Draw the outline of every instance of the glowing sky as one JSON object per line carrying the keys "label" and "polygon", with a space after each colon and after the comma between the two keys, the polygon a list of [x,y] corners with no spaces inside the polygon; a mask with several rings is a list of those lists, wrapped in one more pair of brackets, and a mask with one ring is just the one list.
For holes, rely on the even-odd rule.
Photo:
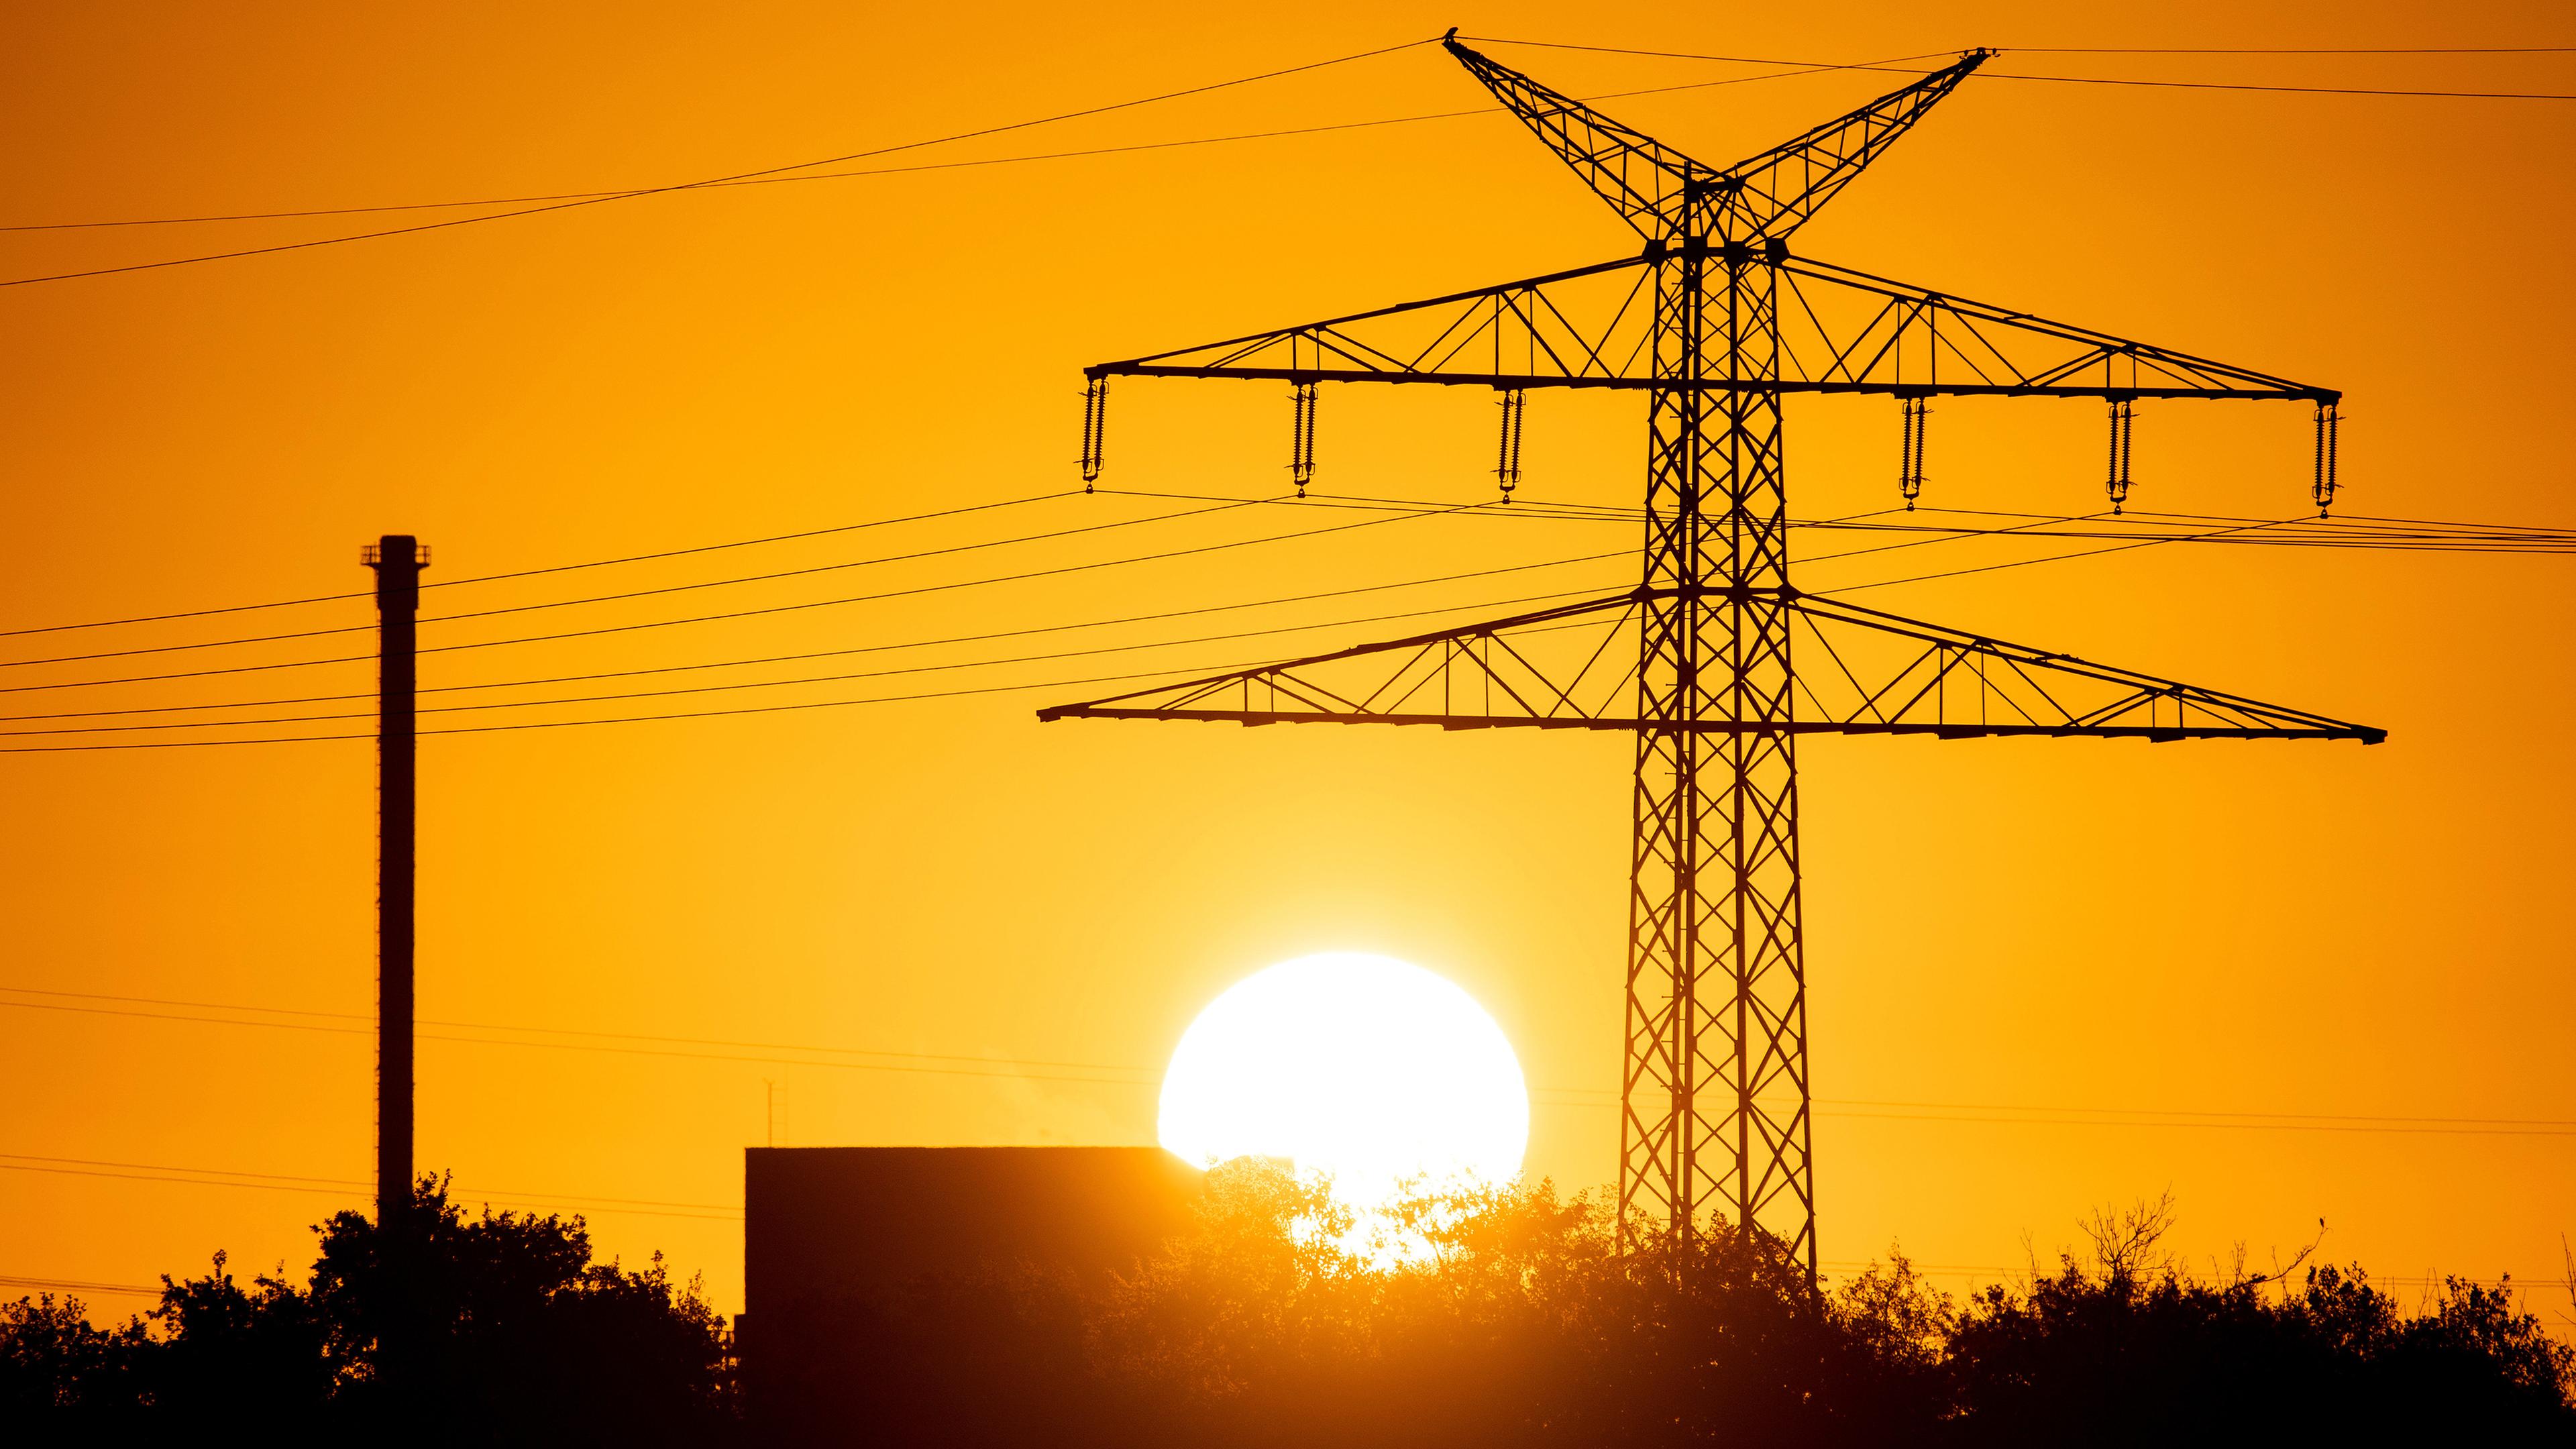
{"label": "glowing sky", "polygon": [[[1614,1172],[1631,760],[1625,739],[1033,721],[1080,686],[802,713],[431,738],[422,748],[421,1017],[421,1060],[420,1149],[468,1190],[588,1204],[601,1247],[634,1263],[657,1246],[737,1307],[742,1146],[792,1143],[1152,1143],[1162,1065],[1202,1007],[1264,965],[1337,950],[1437,964],[1507,1035],[1532,1088],[1528,1170],[1582,1188]],[[2099,1203],[2175,1190],[2188,1253],[2308,1240],[2387,1272],[2555,1273],[2575,1174],[2564,1054],[2566,822],[2576,802],[2564,560],[2175,547],[1909,584],[1861,601],[2390,728],[2384,747],[1820,740],[1800,755],[1823,1257],[2010,1267]],[[1490,116],[999,167],[689,193],[214,265],[0,290],[0,628],[363,591],[362,542],[416,531],[441,581],[774,535],[1072,488],[1083,364],[1630,254],[1635,238],[1515,127]],[[2564,6],[2192,5],[2084,13],[2025,1],[1941,7],[1328,6],[19,6],[0,63],[12,123],[1,222],[52,222],[532,195],[719,176],[1074,109],[1468,27],[1471,32],[1716,54],[1846,59],[2013,47],[2576,44]],[[2347,511],[2564,525],[2576,274],[2565,265],[2576,105],[2131,89],[1993,78],[1963,87],[1800,237],[1811,255],[2345,389]],[[309,1257],[308,1223],[363,1195],[370,1162],[374,779],[365,743],[0,756],[0,985],[143,1000],[16,996],[0,1013],[1,1155],[0,1274],[142,1284],[226,1246],[245,1267]],[[754,619],[428,655],[429,688],[957,638],[1627,550],[1624,527],[1449,519]],[[432,646],[898,590],[1354,521],[1347,513],[1238,511],[753,585],[423,627]],[[1157,142],[1482,107],[1473,81],[1425,47],[1275,82],[842,169]],[[1103,495],[708,556],[430,591],[434,614],[663,587],[1129,521],[1195,504]],[[1266,495],[1287,476],[1284,388],[1122,386],[1104,482],[1140,492]],[[1936,405],[1926,502],[2061,515],[2102,507],[2099,407],[1999,401]],[[2267,519],[2306,508],[2305,410],[2139,406],[2133,506]],[[1324,396],[1319,483],[1344,493],[1468,500],[1492,490],[1493,400],[1430,388]],[[359,663],[120,687],[118,707],[320,697],[288,714],[366,711],[366,605],[355,599],[233,619],[7,641],[6,660],[304,628],[362,631],[223,651],[232,665],[343,655]],[[776,667],[779,679],[991,660],[1633,583],[1617,557],[1531,579]],[[2576,92],[2564,57],[2019,57],[1993,71]],[[1615,113],[1720,162],[1769,146],[1901,79],[1832,73],[1604,102]],[[772,690],[779,704],[1216,666],[1409,631],[1387,623]],[[1633,505],[1644,451],[1633,400],[1544,396],[1529,402],[1523,495]],[[1827,518],[1894,505],[1898,412],[1882,399],[1792,405],[1793,514]],[[0,234],[7,277],[412,224],[401,215]],[[1579,95],[1745,74],[1716,63],[1523,49],[1508,58]],[[1819,589],[2039,553],[1964,543],[1802,570]],[[6,671],[5,685],[204,665],[178,654]],[[268,1174],[225,1188],[165,1181],[167,1166]]]}

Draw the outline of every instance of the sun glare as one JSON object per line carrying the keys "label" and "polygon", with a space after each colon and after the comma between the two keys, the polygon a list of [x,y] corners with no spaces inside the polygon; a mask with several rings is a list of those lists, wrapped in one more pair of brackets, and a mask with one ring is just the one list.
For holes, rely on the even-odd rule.
{"label": "sun glare", "polygon": [[1201,1012],[1176,1047],[1163,1083],[1158,1132],[1163,1147],[1197,1166],[1249,1155],[1291,1159],[1298,1171],[1328,1173],[1340,1201],[1363,1212],[1384,1204],[1406,1179],[1422,1176],[1435,1183],[1506,1184],[1518,1175],[1528,1141],[1529,1101],[1520,1065],[1499,1026],[1464,990],[1428,970],[1385,956],[1335,952],[1278,963],[1234,985]]}

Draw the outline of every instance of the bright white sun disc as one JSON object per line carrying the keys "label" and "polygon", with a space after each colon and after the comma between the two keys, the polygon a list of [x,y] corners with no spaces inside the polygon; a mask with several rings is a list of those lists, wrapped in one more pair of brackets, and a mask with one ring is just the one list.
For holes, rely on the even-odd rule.
{"label": "bright white sun disc", "polygon": [[1175,1049],[1160,1095],[1159,1139],[1166,1149],[1201,1167],[1245,1155],[1292,1159],[1300,1172],[1321,1171],[1334,1178],[1336,1197],[1355,1207],[1378,1206],[1408,1177],[1499,1186],[1517,1177],[1528,1144],[1528,1095],[1518,1061],[1499,1026],[1464,990],[1431,972],[1391,957],[1333,952],[1274,965],[1238,983],[1200,1012]]}

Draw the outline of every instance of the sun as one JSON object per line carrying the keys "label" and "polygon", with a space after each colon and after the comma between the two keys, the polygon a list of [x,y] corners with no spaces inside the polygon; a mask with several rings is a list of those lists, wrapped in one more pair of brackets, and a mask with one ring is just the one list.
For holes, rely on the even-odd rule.
{"label": "sun", "polygon": [[1407,1179],[1425,1175],[1435,1183],[1507,1184],[1519,1174],[1529,1137],[1529,1100],[1519,1062],[1501,1029],[1464,990],[1430,971],[1387,956],[1334,952],[1278,963],[1236,984],[1200,1012],[1174,1051],[1162,1088],[1158,1133],[1163,1147],[1199,1167],[1246,1155],[1292,1159],[1298,1171],[1330,1174],[1339,1200],[1362,1212],[1384,1205]]}

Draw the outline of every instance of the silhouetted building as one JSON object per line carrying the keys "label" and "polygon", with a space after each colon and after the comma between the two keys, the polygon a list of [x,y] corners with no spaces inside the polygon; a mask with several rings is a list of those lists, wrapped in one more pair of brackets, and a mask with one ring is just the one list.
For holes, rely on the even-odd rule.
{"label": "silhouetted building", "polygon": [[973,1443],[1012,1439],[1046,1424],[1047,1376],[1080,1371],[1080,1323],[1065,1312],[1072,1298],[1135,1266],[1189,1223],[1203,1175],[1158,1148],[1087,1147],[961,1148],[753,1148],[745,1154],[745,1307],[738,1336],[748,1411],[754,1422],[780,1440]]}

